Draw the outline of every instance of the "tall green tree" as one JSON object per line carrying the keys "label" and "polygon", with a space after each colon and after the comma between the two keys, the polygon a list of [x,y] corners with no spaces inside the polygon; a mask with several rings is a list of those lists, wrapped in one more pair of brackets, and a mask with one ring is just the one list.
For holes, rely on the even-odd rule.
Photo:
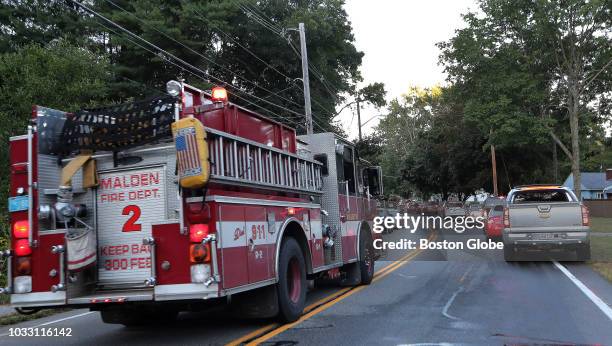
{"label": "tall green tree", "polygon": [[164,90],[166,81],[183,77],[187,82],[206,89],[213,84],[225,85],[229,89],[233,102],[258,110],[280,121],[296,126],[304,127],[304,102],[298,34],[295,30],[300,22],[305,23],[310,71],[312,105],[317,131],[335,129],[332,120],[336,114],[335,109],[345,103],[346,95],[351,95],[362,78],[358,69],[364,54],[355,48],[352,29],[341,0],[278,1],[274,0],[204,0],[111,0],[77,1],[97,12],[194,67],[188,67],[151,47],[137,38],[133,38],[69,0],[2,0],[0,4],[0,18],[5,24],[0,32],[0,51],[13,51],[26,42],[36,42],[44,44],[61,37],[70,42],[86,45],[89,49],[109,56],[115,79],[109,85],[111,95],[115,98],[139,97]]}
{"label": "tall green tree", "polygon": [[[108,60],[86,49],[72,45],[62,40],[57,40],[45,46],[34,44],[28,45],[9,53],[0,54],[0,125],[0,160],[0,215],[0,227],[6,230],[9,167],[8,162],[8,147],[9,137],[24,134],[31,115],[32,105],[38,104],[67,111],[79,110],[84,106],[92,106],[107,99],[108,93],[107,85],[111,78]],[[7,238],[0,237],[0,242],[5,242]]]}
{"label": "tall green tree", "polygon": [[[544,144],[551,137],[568,157],[575,182],[576,193],[580,197],[580,179],[581,139],[597,137],[603,120],[610,119],[609,109],[612,54],[610,1],[559,0],[555,1],[533,0],[480,0],[479,13],[471,12],[463,16],[468,26],[458,31],[450,41],[439,44],[442,50],[441,60],[451,81],[463,91],[466,100],[465,115],[478,121],[483,130],[492,130],[489,142],[502,146],[525,145],[532,143]],[[569,138],[571,145],[564,145]]]}
{"label": "tall green tree", "polygon": [[[330,121],[335,115],[335,106],[343,104],[345,95],[362,79],[358,70],[363,54],[355,49],[352,30],[341,0],[279,1],[230,0],[226,1],[177,1],[155,0],[151,1],[99,0],[96,5],[100,12],[112,20],[201,70],[188,69],[184,71],[162,55],[153,55],[135,44],[124,35],[115,34],[100,26],[100,33],[108,33],[106,44],[113,63],[119,74],[158,88],[163,88],[167,80],[182,76],[186,81],[206,88],[213,84],[221,84],[229,89],[232,101],[261,111],[283,122],[302,127],[305,122],[301,64],[299,46],[298,23],[305,22],[310,73],[312,104],[317,130],[331,129]],[[124,82],[120,87],[121,95],[128,95],[134,83]]]}
{"label": "tall green tree", "polygon": [[74,11],[75,5],[66,0],[0,0],[0,53],[13,52],[28,44],[36,43],[43,45],[60,38],[73,44],[81,44],[89,40],[89,25],[85,25],[83,17]]}

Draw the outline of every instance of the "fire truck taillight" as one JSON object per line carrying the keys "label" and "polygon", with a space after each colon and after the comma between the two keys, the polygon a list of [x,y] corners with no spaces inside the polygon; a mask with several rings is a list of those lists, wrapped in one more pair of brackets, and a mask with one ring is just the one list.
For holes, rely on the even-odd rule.
{"label": "fire truck taillight", "polygon": [[212,90],[211,94],[211,98],[213,102],[227,102],[228,100],[227,90],[225,88],[221,87],[214,87]]}
{"label": "fire truck taillight", "polygon": [[201,243],[209,233],[209,226],[206,224],[194,224],[189,227],[190,231],[190,242],[195,243]]}
{"label": "fire truck taillight", "polygon": [[23,221],[18,221],[14,223],[13,228],[13,235],[15,239],[23,239],[28,238],[29,232],[29,224],[27,220],[21,220]]}
{"label": "fire truck taillight", "polygon": [[27,256],[31,255],[32,251],[28,239],[18,239],[15,243],[14,252],[15,250],[15,255],[19,257],[23,256]]}

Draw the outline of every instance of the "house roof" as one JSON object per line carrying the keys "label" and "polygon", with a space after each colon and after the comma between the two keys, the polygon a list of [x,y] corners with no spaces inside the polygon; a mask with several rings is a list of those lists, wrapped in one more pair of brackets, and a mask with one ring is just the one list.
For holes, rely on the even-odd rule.
{"label": "house roof", "polygon": [[[606,173],[602,172],[581,172],[581,190],[603,191],[608,185],[606,178]],[[573,176],[572,177],[571,173],[562,185],[573,189]]]}

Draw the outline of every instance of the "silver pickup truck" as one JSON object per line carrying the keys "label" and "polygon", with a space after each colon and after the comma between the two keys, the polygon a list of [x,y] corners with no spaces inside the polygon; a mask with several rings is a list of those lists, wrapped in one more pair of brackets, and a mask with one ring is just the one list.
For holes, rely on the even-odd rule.
{"label": "silver pickup truck", "polygon": [[560,250],[575,251],[577,260],[582,261],[590,259],[590,231],[588,210],[583,206],[570,189],[560,186],[529,185],[515,188],[509,192],[506,201],[506,207],[504,211],[504,229],[503,233],[504,251],[504,257],[506,261],[525,260],[528,256],[520,256],[521,250]]}

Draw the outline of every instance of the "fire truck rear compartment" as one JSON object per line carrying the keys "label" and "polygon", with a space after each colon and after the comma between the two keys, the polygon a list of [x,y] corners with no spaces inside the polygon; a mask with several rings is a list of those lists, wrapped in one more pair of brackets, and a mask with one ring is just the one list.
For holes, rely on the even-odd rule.
{"label": "fire truck rear compartment", "polygon": [[[179,212],[178,183],[175,174],[175,150],[172,142],[138,148],[122,154],[126,157],[131,157],[131,160],[119,160],[111,153],[96,153],[96,160],[99,179],[98,189],[82,189],[83,173],[79,171],[73,178],[74,203],[84,204],[89,212],[83,220],[97,231],[97,262],[94,266],[78,272],[70,273],[66,279],[66,296],[68,304],[82,304],[153,300],[153,289],[144,283],[153,276],[150,245],[143,245],[143,239],[152,237],[153,225],[175,225],[178,234]],[[50,155],[39,155],[39,177],[40,205],[53,205],[57,199],[56,194],[62,167],[58,165],[57,157]],[[66,232],[48,222],[42,222],[40,226],[40,235]],[[130,165],[117,165],[118,162],[134,163]],[[188,253],[188,244],[183,251],[186,257]],[[64,166],[70,158],[63,161]]]}

